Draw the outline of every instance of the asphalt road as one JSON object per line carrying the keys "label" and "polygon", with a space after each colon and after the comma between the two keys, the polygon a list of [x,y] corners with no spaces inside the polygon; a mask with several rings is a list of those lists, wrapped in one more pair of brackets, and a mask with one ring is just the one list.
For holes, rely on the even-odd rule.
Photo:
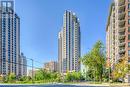
{"label": "asphalt road", "polygon": [[82,86],[70,85],[0,85],[0,87],[109,87],[107,86]]}

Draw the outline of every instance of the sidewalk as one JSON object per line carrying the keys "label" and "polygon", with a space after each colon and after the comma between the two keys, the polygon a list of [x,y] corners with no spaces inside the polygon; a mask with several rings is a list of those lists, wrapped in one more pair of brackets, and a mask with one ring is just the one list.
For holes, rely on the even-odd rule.
{"label": "sidewalk", "polygon": [[89,83],[85,82],[87,83],[83,82],[85,83],[80,83],[74,84],[72,85],[83,86],[97,86],[110,87],[130,87],[130,84],[126,83],[109,83],[111,84],[107,83],[103,83],[99,84]]}

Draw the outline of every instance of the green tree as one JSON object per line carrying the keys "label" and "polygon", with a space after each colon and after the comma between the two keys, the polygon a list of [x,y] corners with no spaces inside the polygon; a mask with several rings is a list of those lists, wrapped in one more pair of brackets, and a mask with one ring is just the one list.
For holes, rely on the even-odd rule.
{"label": "green tree", "polygon": [[35,75],[35,80],[43,80],[44,79],[44,75],[46,75],[44,71],[41,69],[37,71]]}
{"label": "green tree", "polygon": [[103,80],[104,82],[108,82],[110,80],[111,70],[112,69],[108,68],[105,67],[103,75]]}
{"label": "green tree", "polygon": [[86,79],[87,81],[91,81],[94,80],[94,73],[92,69],[88,69],[86,72]]}
{"label": "green tree", "polygon": [[70,72],[67,72],[66,77],[65,75],[65,80],[68,81],[72,81],[72,76]]}
{"label": "green tree", "polygon": [[46,82],[51,81],[52,82],[57,81],[61,81],[61,75],[59,73],[55,72],[51,72],[41,69],[39,69],[35,74],[35,80],[40,81],[41,80],[48,81]]}
{"label": "green tree", "polygon": [[7,76],[3,76],[3,82],[6,83],[9,81],[9,75],[5,75]]}
{"label": "green tree", "polygon": [[22,76],[18,79],[21,81],[26,81],[27,80],[27,76]]}
{"label": "green tree", "polygon": [[1,74],[0,78],[0,82],[4,81],[3,80],[3,76]]}
{"label": "green tree", "polygon": [[31,81],[32,80],[31,76],[27,76],[26,81]]}
{"label": "green tree", "polygon": [[67,76],[66,74],[65,79],[67,81],[79,81],[84,79],[81,73],[79,72],[74,72],[76,71],[72,72],[67,72]]}
{"label": "green tree", "polygon": [[16,75],[14,73],[10,73],[8,79],[9,77],[9,81],[14,82],[16,79]]}
{"label": "green tree", "polygon": [[91,76],[95,78],[93,79],[99,80],[97,81],[102,81],[103,71],[103,70],[105,66],[105,59],[104,46],[101,41],[97,41],[95,45],[93,46],[92,50],[87,53],[87,54],[82,57],[82,61],[85,66],[89,68],[87,69],[91,71]]}
{"label": "green tree", "polygon": [[62,81],[62,77],[60,73],[57,73],[57,77],[56,80],[57,82],[61,82]]}
{"label": "green tree", "polygon": [[56,72],[51,72],[51,78],[52,80],[58,82],[56,81],[60,81],[60,74]]}
{"label": "green tree", "polygon": [[129,57],[123,57],[120,59],[119,60],[117,64],[115,64],[114,70],[112,72],[112,76],[114,81],[119,81],[119,79],[123,79],[121,80],[123,81],[125,77],[129,70],[128,68],[129,68],[128,62],[127,58]]}

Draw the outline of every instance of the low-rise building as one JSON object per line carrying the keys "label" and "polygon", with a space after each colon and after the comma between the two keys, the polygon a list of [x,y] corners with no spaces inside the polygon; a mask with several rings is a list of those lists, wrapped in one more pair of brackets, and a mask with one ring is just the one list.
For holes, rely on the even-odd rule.
{"label": "low-rise building", "polygon": [[44,69],[51,72],[57,72],[58,70],[58,63],[54,61],[49,62],[45,63],[44,64]]}
{"label": "low-rise building", "polygon": [[19,63],[20,61],[19,68],[19,75],[22,76],[27,76],[27,62],[26,55],[25,57],[23,53],[21,53]]}

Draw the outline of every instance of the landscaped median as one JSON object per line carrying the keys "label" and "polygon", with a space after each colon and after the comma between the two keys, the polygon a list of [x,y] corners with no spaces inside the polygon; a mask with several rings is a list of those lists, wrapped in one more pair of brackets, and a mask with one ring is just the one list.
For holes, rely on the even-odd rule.
{"label": "landscaped median", "polygon": [[109,85],[111,86],[122,87],[130,87],[130,83],[110,83]]}

